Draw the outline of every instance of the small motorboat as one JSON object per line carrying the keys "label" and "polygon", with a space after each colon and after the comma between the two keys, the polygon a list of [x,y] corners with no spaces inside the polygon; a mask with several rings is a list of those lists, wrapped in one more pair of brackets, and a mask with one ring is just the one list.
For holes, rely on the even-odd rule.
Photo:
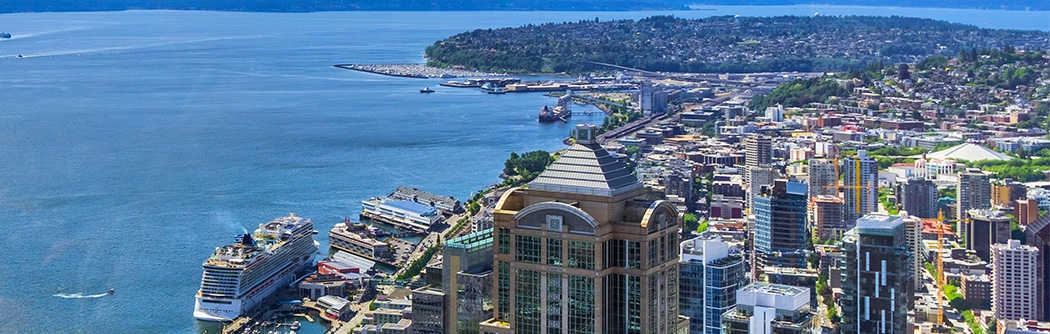
{"label": "small motorboat", "polygon": [[108,292],[109,295],[111,295],[115,293],[115,290],[113,289],[109,289]]}
{"label": "small motorboat", "polygon": [[299,321],[294,321],[290,326],[290,327],[292,330],[296,330],[300,329],[301,325]]}
{"label": "small motorboat", "polygon": [[434,90],[429,88],[430,87],[425,87],[425,88],[420,90],[420,93],[431,93],[435,92]]}

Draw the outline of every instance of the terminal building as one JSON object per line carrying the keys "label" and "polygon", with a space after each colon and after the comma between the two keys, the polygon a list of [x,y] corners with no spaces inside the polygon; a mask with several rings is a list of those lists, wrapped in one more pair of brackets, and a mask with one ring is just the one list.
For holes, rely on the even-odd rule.
{"label": "terminal building", "polygon": [[427,205],[435,208],[445,213],[460,213],[464,212],[460,202],[452,197],[442,196],[433,194],[414,188],[403,186],[399,186],[387,198],[410,201]]}
{"label": "terminal building", "polygon": [[400,229],[410,230],[420,232],[428,231],[433,225],[441,221],[443,217],[436,208],[423,204],[407,200],[400,200],[387,197],[378,197],[362,201],[362,218],[366,218],[394,225]]}

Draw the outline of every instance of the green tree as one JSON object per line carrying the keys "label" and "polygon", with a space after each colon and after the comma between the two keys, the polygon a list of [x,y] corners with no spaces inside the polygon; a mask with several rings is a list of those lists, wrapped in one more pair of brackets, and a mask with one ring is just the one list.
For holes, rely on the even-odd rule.
{"label": "green tree", "polygon": [[711,137],[716,137],[717,135],[714,122],[705,122],[703,125],[701,132],[704,136]]}
{"label": "green tree", "polygon": [[909,66],[906,64],[900,64],[898,67],[898,79],[903,81],[904,80],[908,80],[912,77],[909,70]]}
{"label": "green tree", "polygon": [[683,223],[685,226],[686,230],[692,229],[695,227],[693,226],[698,226],[698,218],[696,215],[691,213],[686,213],[688,214],[683,215]]}
{"label": "green tree", "polygon": [[549,152],[541,150],[536,150],[519,155],[512,151],[509,159],[505,161],[504,168],[504,174],[508,176],[520,175],[527,179],[534,177],[544,170],[554,159]]}

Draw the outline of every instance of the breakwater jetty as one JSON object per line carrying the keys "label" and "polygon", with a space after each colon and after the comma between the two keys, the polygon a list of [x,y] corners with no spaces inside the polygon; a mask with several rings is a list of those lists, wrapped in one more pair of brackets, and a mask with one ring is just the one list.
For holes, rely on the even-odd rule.
{"label": "breakwater jetty", "polygon": [[453,68],[442,68],[427,66],[423,64],[337,64],[333,67],[376,74],[400,77],[425,79],[430,78],[449,78],[472,77],[491,77],[506,76],[506,73],[491,73]]}

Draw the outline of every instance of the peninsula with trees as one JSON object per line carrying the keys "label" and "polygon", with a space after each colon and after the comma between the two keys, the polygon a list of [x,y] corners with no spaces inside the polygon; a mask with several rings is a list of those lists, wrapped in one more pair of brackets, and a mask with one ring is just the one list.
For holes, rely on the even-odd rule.
{"label": "peninsula with trees", "polygon": [[741,17],[723,16],[700,19],[685,19],[672,16],[653,16],[645,19],[605,21],[595,20],[520,26],[516,28],[480,29],[451,36],[428,47],[425,52],[431,66],[459,66],[486,71],[517,73],[583,73],[603,69],[597,62],[650,71],[703,73],[740,73],[786,71],[845,71],[851,68],[863,68],[873,61],[888,63],[914,63],[933,55],[953,56],[963,49],[1001,48],[1008,45],[1024,50],[1049,49],[1050,32],[978,28],[974,26],[920,18],[853,16],[819,16]]}

